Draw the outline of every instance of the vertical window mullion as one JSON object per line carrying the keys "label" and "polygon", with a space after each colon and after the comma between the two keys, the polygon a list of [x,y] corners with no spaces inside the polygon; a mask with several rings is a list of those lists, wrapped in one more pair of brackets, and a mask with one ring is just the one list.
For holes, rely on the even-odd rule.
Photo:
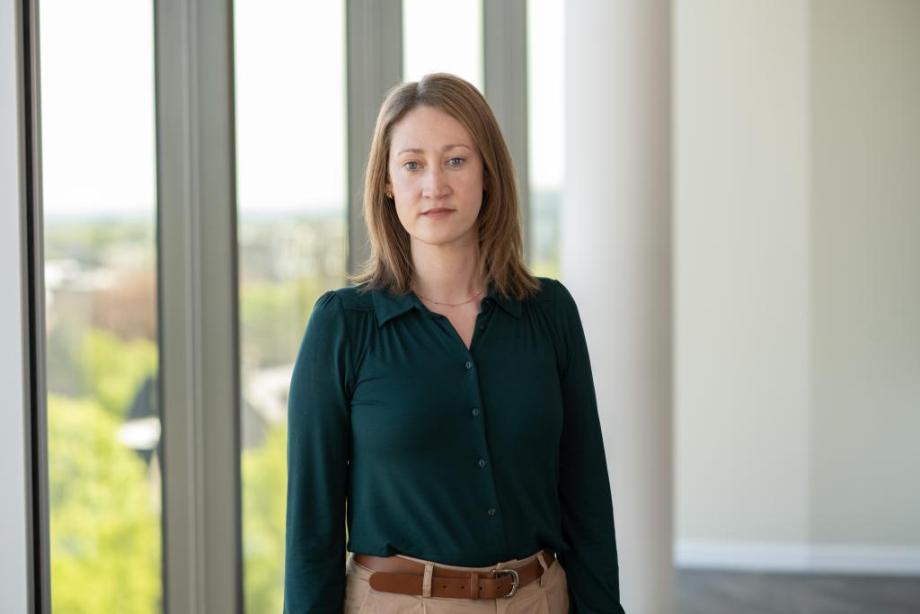
{"label": "vertical window mullion", "polygon": [[39,91],[37,51],[37,12],[33,1],[0,1],[0,108],[5,109],[0,119],[0,197],[0,250],[0,282],[6,290],[0,300],[1,339],[12,341],[0,345],[0,370],[8,411],[0,412],[0,481],[4,486],[4,504],[0,514],[0,543],[5,547],[0,569],[0,612],[49,612],[50,583],[45,410],[43,391],[44,364],[43,285],[41,241],[39,138],[37,106]]}
{"label": "vertical window mullion", "polygon": [[348,254],[347,267],[350,274],[369,256],[366,231],[362,215],[363,179],[377,114],[385,92],[402,80],[402,0],[346,0],[347,85],[348,179]]}
{"label": "vertical window mullion", "polygon": [[156,51],[159,279],[160,297],[160,396],[163,420],[164,610],[172,614],[242,611],[242,573],[240,505],[239,368],[234,119],[233,114],[232,3],[189,0],[160,0],[155,3]]}
{"label": "vertical window mullion", "polygon": [[509,148],[517,176],[517,187],[522,216],[526,260],[530,254],[529,225],[529,195],[527,73],[527,0],[483,0],[483,55],[484,93],[495,114]]}

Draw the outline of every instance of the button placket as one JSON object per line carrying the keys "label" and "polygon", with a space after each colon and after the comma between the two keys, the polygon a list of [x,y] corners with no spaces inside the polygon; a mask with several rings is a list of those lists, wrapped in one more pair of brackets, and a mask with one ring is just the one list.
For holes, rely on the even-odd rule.
{"label": "button placket", "polygon": [[[497,495],[494,478],[490,471],[485,471],[481,477],[486,481],[487,487],[491,492],[487,502],[491,500],[492,506],[485,509],[486,515],[494,520],[495,524],[496,538],[500,540],[505,537],[503,522],[495,504]],[[473,406],[470,410],[473,417],[480,417],[482,411],[481,401],[478,397],[478,377],[475,371],[472,353],[468,351],[464,363],[464,369],[471,376],[467,381],[467,385],[472,387],[473,402],[479,401],[479,405]],[[482,420],[477,428],[479,438],[486,452],[483,456],[476,458],[478,468],[484,470],[488,469],[488,445],[485,438],[486,423]],[[482,330],[485,325],[481,324],[477,326]]]}
{"label": "button placket", "polygon": [[489,297],[483,298],[481,311],[477,315],[475,328],[479,333],[485,331],[490,314],[493,300]]}

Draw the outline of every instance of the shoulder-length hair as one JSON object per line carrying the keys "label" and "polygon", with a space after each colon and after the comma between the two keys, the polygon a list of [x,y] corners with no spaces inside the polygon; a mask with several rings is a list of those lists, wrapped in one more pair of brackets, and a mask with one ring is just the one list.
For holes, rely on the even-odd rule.
{"label": "shoulder-length hair", "polygon": [[364,179],[363,213],[370,245],[370,255],[357,274],[348,276],[350,283],[365,284],[365,290],[389,289],[400,295],[409,291],[413,273],[409,235],[400,223],[393,201],[386,197],[385,189],[393,127],[417,106],[426,105],[445,112],[461,123],[470,134],[483,162],[483,200],[477,221],[479,244],[478,277],[488,284],[493,284],[499,293],[520,300],[539,291],[540,283],[529,271],[524,261],[520,210],[512,160],[495,116],[481,93],[467,81],[449,73],[432,73],[417,81],[394,86],[387,94],[378,114]]}

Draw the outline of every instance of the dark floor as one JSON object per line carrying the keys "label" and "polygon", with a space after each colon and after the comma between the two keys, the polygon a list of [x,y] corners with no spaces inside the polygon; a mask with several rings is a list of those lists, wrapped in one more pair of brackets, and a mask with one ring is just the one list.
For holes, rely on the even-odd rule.
{"label": "dark floor", "polygon": [[752,573],[678,569],[676,576],[677,614],[920,614],[920,577],[843,576],[837,575],[810,575],[775,573]]}

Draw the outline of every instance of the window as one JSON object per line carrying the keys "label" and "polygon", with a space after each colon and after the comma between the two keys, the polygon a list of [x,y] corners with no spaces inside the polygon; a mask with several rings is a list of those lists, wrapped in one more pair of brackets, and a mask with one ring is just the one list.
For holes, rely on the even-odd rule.
{"label": "window", "polygon": [[536,275],[559,278],[559,224],[562,195],[564,160],[563,106],[564,100],[563,70],[564,66],[564,8],[562,0],[528,0],[528,108],[530,203],[528,224],[531,238],[530,266]]}
{"label": "window", "polygon": [[433,72],[450,72],[465,79],[482,91],[483,87],[482,50],[482,0],[403,0],[403,26],[404,48],[403,69],[404,81],[417,81],[425,74]]}
{"label": "window", "polygon": [[284,521],[286,490],[286,422],[287,396],[293,364],[312,306],[323,291],[345,285],[347,212],[346,207],[344,1],[319,3],[235,1],[235,39],[240,330],[241,360],[242,490],[245,611],[249,614],[281,612],[283,599]]}
{"label": "window", "polygon": [[41,94],[46,331],[51,594],[54,611],[148,613],[162,610],[161,549],[160,413],[157,395],[157,319],[153,8],[150,2],[121,3],[90,0],[78,3],[51,0],[40,3]]}
{"label": "window", "polygon": [[[227,577],[236,575],[235,559],[218,574],[197,567],[215,551],[214,537],[194,522],[168,524],[191,531],[163,532],[163,518],[198,519],[215,499],[198,491],[199,481],[220,482],[230,508],[235,501],[235,470],[179,444],[186,416],[204,450],[236,445],[234,426],[216,435],[206,422],[215,407],[189,395],[212,399],[239,385],[241,437],[243,580],[244,609],[250,614],[281,611],[283,596],[287,397],[293,363],[314,303],[323,291],[345,285],[348,226],[362,221],[348,215],[346,113],[357,119],[354,130],[367,130],[360,118],[379,109],[381,89],[395,85],[401,62],[405,81],[439,70],[458,74],[483,91],[483,6],[481,0],[454,2],[403,0],[403,57],[396,47],[352,40],[351,64],[358,75],[373,67],[381,77],[346,104],[346,1],[318,4],[235,0],[231,59],[225,8],[199,12],[200,28],[188,29],[184,13],[151,3],[46,0],[40,4],[41,177],[46,324],[44,378],[47,384],[51,597],[54,610],[72,612],[156,612],[226,595]],[[214,308],[230,302],[219,298],[202,310],[199,301],[215,295],[186,287],[188,279],[233,280],[233,266],[209,257],[213,245],[227,246],[226,225],[207,223],[232,174],[236,174],[240,377],[208,377],[196,354],[187,381],[158,373],[158,362],[192,353],[181,342],[191,333],[198,349],[233,335],[222,329],[233,304],[214,319]],[[548,127],[535,105],[531,141],[547,151],[532,158],[535,195],[560,183],[558,141],[537,136]],[[233,61],[235,127],[213,119],[214,106],[227,102],[226,84],[196,76],[220,74]],[[561,98],[560,82],[542,74],[532,77],[531,97]],[[355,30],[378,18],[377,5],[353,13]],[[179,583],[164,589],[164,577],[197,573],[193,591]],[[551,47],[533,54],[530,70],[557,70],[541,53],[555,54]],[[235,169],[226,158],[207,166],[235,143]],[[173,439],[161,439],[161,416],[163,426],[177,429]],[[350,133],[355,142],[369,142],[371,134]],[[183,251],[157,252],[157,241]],[[163,510],[163,476],[170,493]],[[162,169],[157,169],[157,129]],[[221,521],[236,520],[234,508]],[[158,289],[158,278],[174,280]],[[174,468],[161,477],[160,466]]]}

